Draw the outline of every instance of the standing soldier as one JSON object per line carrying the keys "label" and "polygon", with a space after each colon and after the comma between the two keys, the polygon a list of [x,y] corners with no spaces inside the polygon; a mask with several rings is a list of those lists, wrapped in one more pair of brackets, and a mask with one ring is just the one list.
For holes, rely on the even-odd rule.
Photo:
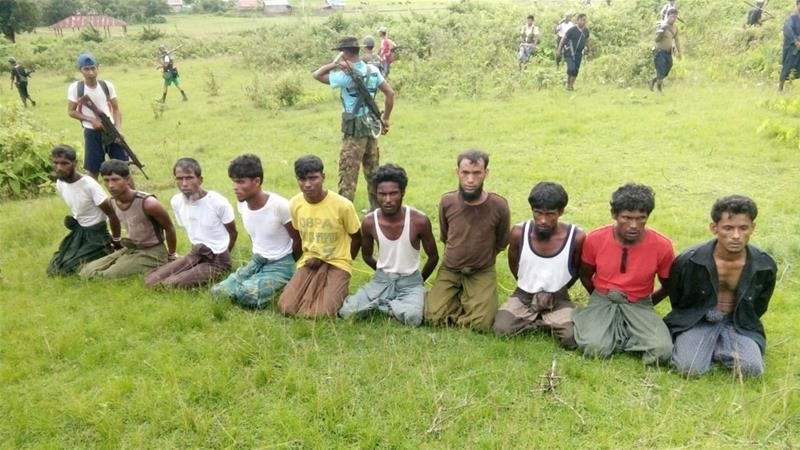
{"label": "standing soldier", "polygon": [[[371,211],[378,208],[376,188],[372,179],[379,166],[379,153],[377,136],[389,132],[389,120],[393,106],[394,92],[389,84],[375,68],[359,59],[359,43],[356,37],[343,37],[334,50],[341,51],[333,62],[324,65],[315,71],[312,76],[317,80],[339,90],[343,108],[341,128],[343,135],[339,159],[339,172],[338,193],[351,201],[354,199],[360,165],[364,165],[364,176],[368,184],[368,194]],[[374,97],[379,89],[385,96],[383,116],[377,118],[367,102],[374,102]],[[353,79],[353,73],[357,76],[360,83]]]}
{"label": "standing soldier", "polygon": [[28,83],[28,79],[33,71],[27,71],[22,65],[18,63],[14,57],[9,57],[8,61],[11,66],[11,80],[12,86],[16,86],[24,106],[27,107],[27,100],[30,100],[31,104],[35,107],[36,103],[30,96],[27,89]]}
{"label": "standing soldier", "polygon": [[750,26],[759,26],[763,23],[762,17],[764,2],[764,0],[756,0],[755,4],[752,7],[748,13],[745,27]]}
{"label": "standing soldier", "polygon": [[556,38],[555,49],[556,47],[556,63],[558,67],[562,58],[562,54],[560,49],[560,45],[561,41],[569,29],[574,26],[572,19],[573,14],[571,12],[567,12],[562,20],[556,24],[555,28]]}
{"label": "standing soldier", "polygon": [[574,90],[574,84],[579,72],[584,50],[588,45],[590,50],[592,49],[589,43],[590,32],[586,24],[586,14],[582,13],[577,15],[576,24],[567,31],[559,44],[557,55],[561,54],[562,48],[565,52],[567,67],[567,76],[566,89],[570,91]]}
{"label": "standing soldier", "polygon": [[160,57],[159,60],[159,64],[164,81],[161,103],[164,103],[167,95],[168,87],[173,84],[181,93],[183,100],[187,102],[188,98],[180,86],[179,74],[177,68],[175,67],[174,60],[171,56],[171,53],[167,51],[165,46],[163,44],[159,46]]}
{"label": "standing soldier", "polygon": [[783,32],[784,41],[783,46],[783,65],[779,81],[779,91],[783,91],[785,81],[790,75],[793,70],[795,79],[800,71],[800,0],[796,0],[796,10],[784,21]]}
{"label": "standing soldier", "polygon": [[379,56],[374,53],[375,40],[373,36],[367,35],[362,39],[362,43],[365,50],[365,54],[361,58],[365,63],[370,64],[376,67],[376,68],[380,68],[381,62]]}
{"label": "standing soldier", "polygon": [[667,77],[673,65],[673,49],[679,59],[683,58],[680,43],[678,36],[679,32],[676,22],[678,15],[678,11],[673,8],[668,11],[666,20],[659,23],[655,40],[655,45],[653,49],[656,75],[650,82],[650,91],[654,90],[654,86],[661,94],[663,79]]}

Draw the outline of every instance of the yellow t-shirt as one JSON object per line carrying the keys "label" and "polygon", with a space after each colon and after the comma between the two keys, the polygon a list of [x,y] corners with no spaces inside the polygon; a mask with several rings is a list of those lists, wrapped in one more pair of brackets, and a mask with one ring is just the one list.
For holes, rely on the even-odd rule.
{"label": "yellow t-shirt", "polygon": [[302,267],[309,258],[317,258],[336,267],[351,273],[352,261],[350,250],[352,240],[350,235],[357,232],[360,227],[360,222],[353,205],[349,200],[332,191],[327,191],[327,195],[321,202],[314,204],[308,203],[301,193],[294,196],[290,201],[291,220],[294,227],[299,232],[302,242],[303,255],[297,263],[297,268]]}

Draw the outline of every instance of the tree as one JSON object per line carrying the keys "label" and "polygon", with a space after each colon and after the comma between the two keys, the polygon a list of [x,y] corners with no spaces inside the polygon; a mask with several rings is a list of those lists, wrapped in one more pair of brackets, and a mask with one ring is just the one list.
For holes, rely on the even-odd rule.
{"label": "tree", "polygon": [[37,26],[40,14],[38,6],[31,0],[0,0],[0,30],[6,38],[12,42],[15,42],[16,34],[20,32],[31,31]]}
{"label": "tree", "polygon": [[81,8],[81,3],[77,0],[48,0],[42,4],[42,20],[44,25],[50,25],[72,15]]}

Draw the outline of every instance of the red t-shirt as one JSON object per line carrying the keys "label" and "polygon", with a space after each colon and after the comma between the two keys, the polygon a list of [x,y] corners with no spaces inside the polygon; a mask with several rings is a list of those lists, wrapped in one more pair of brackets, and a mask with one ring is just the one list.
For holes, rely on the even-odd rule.
{"label": "red t-shirt", "polygon": [[[645,229],[644,239],[632,246],[623,246],[614,238],[614,225],[608,225],[592,231],[587,236],[583,246],[581,259],[584,263],[597,267],[592,280],[595,289],[602,293],[614,290],[624,293],[632,303],[649,297],[653,293],[655,275],[668,279],[670,272],[670,268],[675,256],[671,241],[663,235],[651,229]],[[625,259],[625,273],[621,272],[622,266],[623,248],[627,248],[627,255]]]}

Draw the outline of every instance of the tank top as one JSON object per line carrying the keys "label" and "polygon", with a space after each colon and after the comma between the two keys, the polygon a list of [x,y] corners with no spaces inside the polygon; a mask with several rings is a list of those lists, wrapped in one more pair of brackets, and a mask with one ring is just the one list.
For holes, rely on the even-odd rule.
{"label": "tank top", "polygon": [[521,246],[517,286],[528,293],[549,292],[557,292],[567,285],[573,277],[570,268],[570,261],[575,230],[575,225],[570,225],[567,238],[558,253],[552,256],[542,256],[535,253],[530,244],[529,237],[532,221],[527,221],[524,226],[523,233],[523,241]]}
{"label": "tank top", "polygon": [[136,191],[134,198],[128,208],[123,210],[118,206],[116,201],[111,202],[113,208],[120,222],[127,231],[127,236],[138,248],[145,248],[160,244],[164,239],[162,227],[153,219],[147,216],[143,208],[144,199],[153,195],[138,191]]}
{"label": "tank top", "polygon": [[403,275],[408,275],[413,273],[418,270],[420,259],[419,250],[414,248],[411,243],[410,236],[411,221],[410,220],[412,208],[404,205],[405,215],[403,230],[399,238],[395,240],[390,240],[383,234],[379,225],[378,210],[373,211],[376,233],[378,237],[379,251],[377,264],[377,268],[389,273],[395,273]]}

